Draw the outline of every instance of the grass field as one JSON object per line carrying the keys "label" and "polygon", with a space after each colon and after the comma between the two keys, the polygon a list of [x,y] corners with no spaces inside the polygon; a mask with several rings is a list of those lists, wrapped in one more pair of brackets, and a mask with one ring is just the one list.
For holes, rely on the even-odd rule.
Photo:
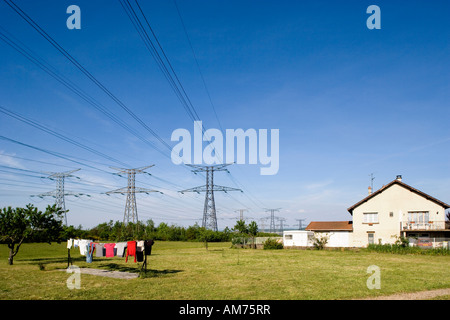
{"label": "grass field", "polygon": [[[67,267],[67,250],[65,244],[23,244],[11,267],[7,264],[8,250],[6,245],[0,245],[0,299],[131,299],[172,300],[223,299],[232,300],[253,299],[257,300],[324,299],[347,299],[442,288],[450,288],[450,256],[399,255],[395,254],[357,251],[269,250],[231,249],[229,243],[210,243],[207,251],[201,243],[189,242],[170,242],[156,241],[149,259],[148,272],[146,277],[129,280],[117,279],[81,274],[81,289],[69,290],[65,284],[70,274],[56,270]],[[131,272],[137,272],[141,265],[129,260],[127,264],[124,258],[95,258],[93,263],[87,264],[84,256],[80,256],[78,249],[72,249],[73,262],[76,266]],[[366,283],[369,276],[366,269],[372,265],[379,266],[381,273],[381,289],[368,289]]]}

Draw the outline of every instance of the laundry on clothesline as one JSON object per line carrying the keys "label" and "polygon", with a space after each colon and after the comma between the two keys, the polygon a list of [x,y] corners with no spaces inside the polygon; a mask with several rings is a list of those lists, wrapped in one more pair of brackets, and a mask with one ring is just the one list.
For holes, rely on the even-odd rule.
{"label": "laundry on clothesline", "polygon": [[81,255],[86,256],[86,261],[91,264],[95,252],[95,257],[125,257],[128,263],[128,256],[134,257],[134,262],[140,262],[144,261],[144,255],[151,255],[151,249],[154,243],[154,240],[143,240],[111,243],[101,243],[86,239],[71,239],[73,238],[67,240],[67,247],[70,251],[71,248],[79,248]]}

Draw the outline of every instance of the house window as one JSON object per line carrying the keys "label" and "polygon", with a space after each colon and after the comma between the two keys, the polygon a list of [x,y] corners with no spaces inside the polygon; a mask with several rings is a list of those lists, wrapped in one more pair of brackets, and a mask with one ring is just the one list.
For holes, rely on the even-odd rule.
{"label": "house window", "polygon": [[368,244],[374,244],[374,233],[368,233]]}
{"label": "house window", "polygon": [[293,239],[293,235],[289,234],[287,234],[286,236],[285,234],[285,239],[288,240],[292,240]]}
{"label": "house window", "polygon": [[429,223],[429,212],[427,211],[415,211],[413,212],[408,212],[408,222],[421,223]]}
{"label": "house window", "polygon": [[378,213],[364,213],[363,216],[363,222],[366,223],[378,223]]}
{"label": "house window", "polygon": [[389,216],[392,217],[394,216],[394,213],[392,212],[390,212]]}

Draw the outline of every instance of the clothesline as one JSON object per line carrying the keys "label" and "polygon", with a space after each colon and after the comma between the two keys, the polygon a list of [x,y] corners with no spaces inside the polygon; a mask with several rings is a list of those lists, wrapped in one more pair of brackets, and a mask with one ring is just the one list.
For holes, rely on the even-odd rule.
{"label": "clothesline", "polygon": [[87,239],[71,239],[73,238],[67,240],[67,245],[69,257],[70,260],[70,249],[78,247],[81,255],[86,256],[86,262],[91,263],[95,252],[95,257],[125,257],[128,263],[128,256],[134,256],[134,262],[144,262],[144,255],[151,255],[151,249],[154,243],[154,240],[142,240],[122,242],[114,242],[102,243]]}

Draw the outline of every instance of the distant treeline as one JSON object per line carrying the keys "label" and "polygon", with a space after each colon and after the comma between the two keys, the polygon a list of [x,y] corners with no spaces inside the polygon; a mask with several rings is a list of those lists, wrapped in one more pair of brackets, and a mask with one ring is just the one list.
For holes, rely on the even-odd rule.
{"label": "distant treeline", "polygon": [[[81,226],[77,227],[71,226],[65,227],[63,238],[67,239],[72,238],[80,238],[105,241],[124,241],[136,239],[148,239],[168,241],[197,241],[220,242],[227,242],[232,240],[237,234],[236,230],[227,227],[222,231],[212,231],[199,226],[196,222],[193,226],[185,227],[174,225],[169,225],[162,221],[157,227],[151,219],[144,223],[142,222],[123,224],[123,222],[110,220],[109,222],[100,224],[90,229],[84,230]],[[257,236],[273,236],[273,234],[258,232]]]}

